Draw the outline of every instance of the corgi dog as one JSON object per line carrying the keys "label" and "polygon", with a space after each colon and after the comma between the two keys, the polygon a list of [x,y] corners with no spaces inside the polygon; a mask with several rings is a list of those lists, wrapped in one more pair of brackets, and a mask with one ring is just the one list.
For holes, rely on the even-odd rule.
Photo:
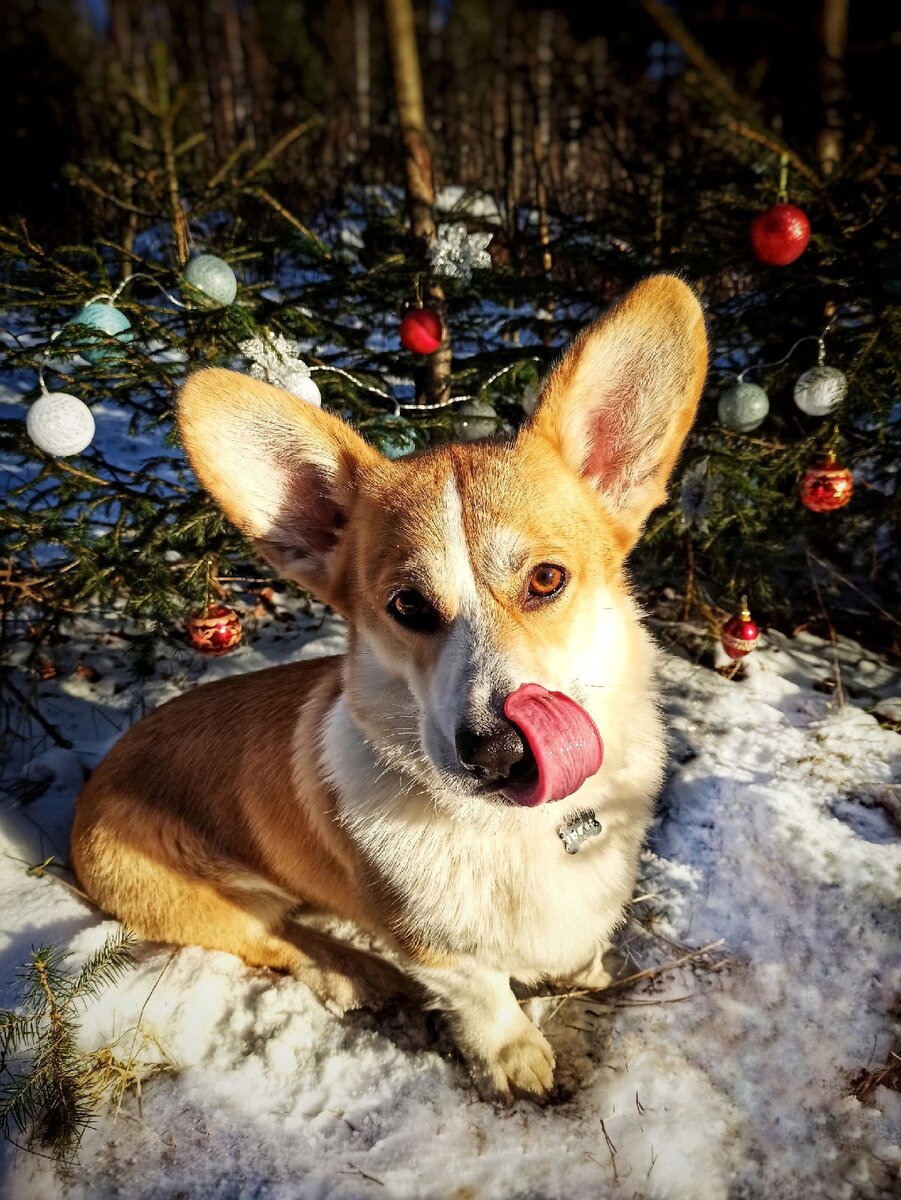
{"label": "corgi dog", "polygon": [[[624,566],[650,512],[660,503],[698,404],[708,362],[703,314],[693,291],[676,277],[646,279],[572,343],[546,378],[535,412],[511,439],[446,445],[391,462],[339,419],[279,389],[226,369],[203,369],[187,378],[177,414],[184,446],[202,484],[269,562],[347,618],[347,654],[277,667],[197,687],[138,721],[97,767],[78,798],[71,845],[76,875],[89,897],[146,939],[226,950],[253,964],[291,972],[343,1010],[372,1001],[402,974],[450,1023],[457,1044],[484,1096],[542,1098],[553,1087],[554,1053],[510,988],[550,980],[596,989],[609,981],[601,960],[634,888],[640,850],[663,773],[664,737],[653,679],[655,648],[640,621]],[[322,932],[322,914],[351,922],[386,951],[372,954]]]}

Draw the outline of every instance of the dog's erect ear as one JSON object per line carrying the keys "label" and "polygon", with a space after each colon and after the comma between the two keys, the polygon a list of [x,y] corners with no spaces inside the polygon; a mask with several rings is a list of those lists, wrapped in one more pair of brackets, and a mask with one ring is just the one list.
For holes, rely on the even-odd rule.
{"label": "dog's erect ear", "polygon": [[283,390],[238,373],[220,369],[204,369],[190,376],[182,389],[177,412],[182,441],[200,481],[236,525],[254,540],[261,553],[284,575],[297,580],[324,599],[334,602],[341,532],[360,472],[386,460],[343,422]]}
{"label": "dog's erect ear", "polygon": [[534,415],[526,427],[525,436],[538,435],[554,443],[567,463],[589,480],[608,501],[621,521],[623,550],[632,548],[650,512],[665,499],[667,482],[694,417],[706,373],[707,347],[702,309],[690,288],[674,276],[658,275],[641,282],[608,313],[576,338],[548,377]]}

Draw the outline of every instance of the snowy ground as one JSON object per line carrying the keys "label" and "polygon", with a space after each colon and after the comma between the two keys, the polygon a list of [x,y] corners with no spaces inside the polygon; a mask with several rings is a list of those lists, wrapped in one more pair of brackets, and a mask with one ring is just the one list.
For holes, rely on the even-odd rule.
{"label": "snowy ground", "polygon": [[[811,637],[772,637],[748,660],[746,679],[731,682],[690,660],[693,632],[685,629],[682,653],[667,655],[662,666],[673,742],[672,768],[623,945],[627,972],[652,968],[637,984],[603,996],[527,1000],[558,1052],[562,1087],[553,1105],[499,1111],[477,1099],[438,1019],[410,1007],[338,1019],[292,979],[254,971],[226,954],[142,946],[137,968],[85,1013],[84,1045],[137,1043],[148,1061],[167,1056],[174,1069],[146,1079],[140,1105],[132,1093],[87,1134],[65,1194],[75,1198],[447,1198],[692,1198],[870,1197],[899,1195],[901,1094],[877,1087],[863,1104],[851,1095],[854,1076],[888,1058],[901,988],[901,832],[898,673],[849,642],[838,645],[845,706],[827,691],[836,674],[832,648]],[[51,942],[85,958],[114,926],[55,879],[25,873],[52,854],[64,862],[73,801],[84,772],[141,713],[190,684],[341,648],[342,625],[330,617],[318,628],[298,610],[293,621],[265,616],[233,655],[207,663],[174,650],[151,682],[133,679],[118,623],[98,624],[61,650],[54,679],[23,687],[74,748],[60,750],[23,715],[14,716],[13,759],[5,764],[6,799],[0,805],[0,1007],[15,1003],[12,976],[34,945]],[[13,1200],[61,1195],[51,1163],[7,1146],[0,1194]],[[661,971],[693,949],[720,942],[707,954]]]}

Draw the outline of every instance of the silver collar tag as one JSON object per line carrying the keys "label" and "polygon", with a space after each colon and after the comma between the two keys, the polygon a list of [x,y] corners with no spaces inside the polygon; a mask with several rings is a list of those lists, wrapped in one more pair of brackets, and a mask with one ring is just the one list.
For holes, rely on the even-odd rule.
{"label": "silver collar tag", "polygon": [[602,826],[594,811],[590,809],[584,809],[576,812],[556,830],[563,843],[566,853],[572,855],[577,853],[584,842],[599,835],[602,831]]}

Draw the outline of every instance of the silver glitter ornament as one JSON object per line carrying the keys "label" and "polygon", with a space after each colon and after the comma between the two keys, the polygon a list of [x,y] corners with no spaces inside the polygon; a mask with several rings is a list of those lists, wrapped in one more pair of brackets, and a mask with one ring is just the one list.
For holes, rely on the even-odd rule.
{"label": "silver glitter ornament", "polygon": [[769,399],[764,389],[758,385],[739,379],[724,391],[718,403],[718,414],[720,422],[726,429],[739,433],[748,433],[758,428],[769,412]]}
{"label": "silver glitter ornament", "polygon": [[825,365],[821,362],[801,375],[796,382],[794,390],[794,400],[799,409],[808,415],[815,416],[824,416],[833,411],[847,395],[848,383],[846,376],[836,368]]}
{"label": "silver glitter ornament", "polygon": [[471,281],[473,270],[491,267],[491,258],[486,249],[494,233],[469,233],[464,224],[440,225],[436,240],[429,253],[430,262],[436,274],[450,278],[458,278],[466,286]]}
{"label": "silver glitter ornament", "polygon": [[298,344],[278,333],[269,332],[266,337],[256,336],[240,344],[241,353],[251,361],[250,373],[253,377],[282,388],[317,407],[321,407],[321,392],[312,377],[309,368],[300,357]]}

